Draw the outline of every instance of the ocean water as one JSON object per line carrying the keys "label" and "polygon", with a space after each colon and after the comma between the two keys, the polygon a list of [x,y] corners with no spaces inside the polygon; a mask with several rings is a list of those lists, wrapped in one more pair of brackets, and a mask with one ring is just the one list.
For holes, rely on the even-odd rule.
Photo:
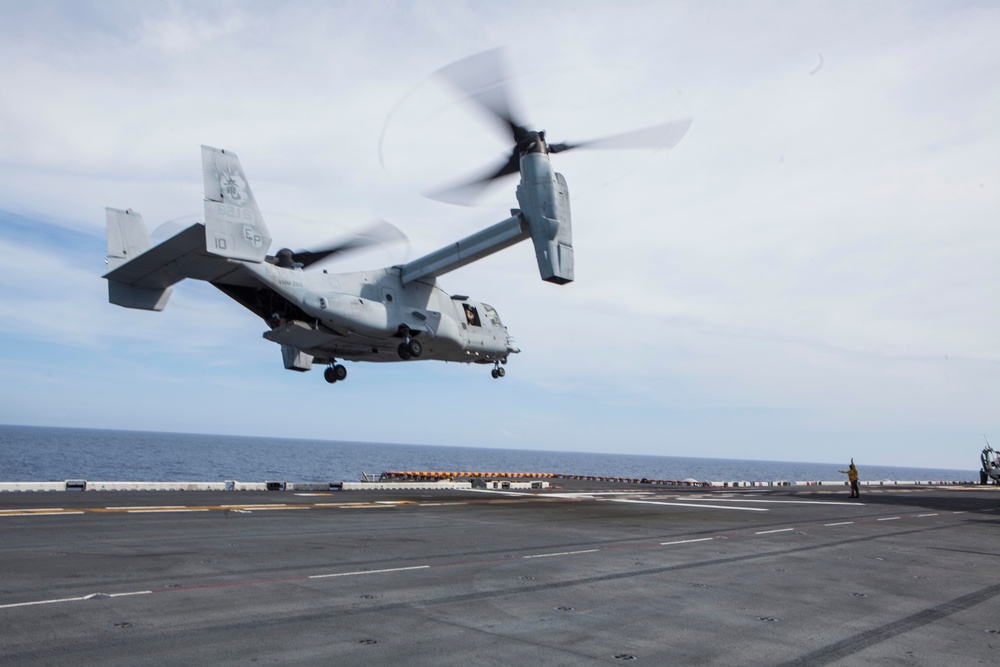
{"label": "ocean water", "polygon": [[[676,480],[693,479],[701,481],[823,481],[847,479],[836,471],[846,468],[846,462],[827,464],[679,457],[365,443],[291,439],[0,425],[0,482],[81,479],[96,481],[278,481],[307,482],[354,481],[363,473],[378,474],[384,471],[476,471],[537,472]],[[978,478],[978,471],[876,466],[857,461],[863,480],[971,481]]]}

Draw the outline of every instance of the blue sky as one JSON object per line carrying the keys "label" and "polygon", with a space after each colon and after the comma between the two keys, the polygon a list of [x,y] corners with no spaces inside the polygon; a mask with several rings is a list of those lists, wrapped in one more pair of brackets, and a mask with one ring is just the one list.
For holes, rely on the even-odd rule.
{"label": "blue sky", "polygon": [[[836,2],[775,3],[587,2],[409,3],[399,2],[36,2],[0,4],[0,422],[345,440],[809,461],[975,468],[984,433],[1000,443],[999,234],[1000,118],[1000,10],[994,3]],[[578,281],[562,288],[539,282],[530,248],[518,246],[441,278],[444,287],[494,305],[523,349],[495,382],[485,368],[436,363],[349,364],[349,381],[329,387],[318,373],[288,373],[259,320],[206,284],[183,282],[163,313],[124,310],[107,304],[103,207],[132,207],[154,228],[172,220],[195,220],[202,203],[199,144],[238,152],[278,247],[307,247],[384,217],[409,235],[411,259],[504,218],[514,202],[513,183],[500,184],[478,208],[461,208],[424,199],[420,193],[490,165],[505,148],[474,114],[427,78],[456,58],[503,45],[524,114],[555,141],[587,139],[681,117],[694,118],[689,134],[673,151],[564,154],[553,159],[571,186]],[[372,268],[404,261],[406,249],[390,247],[329,268]]]}

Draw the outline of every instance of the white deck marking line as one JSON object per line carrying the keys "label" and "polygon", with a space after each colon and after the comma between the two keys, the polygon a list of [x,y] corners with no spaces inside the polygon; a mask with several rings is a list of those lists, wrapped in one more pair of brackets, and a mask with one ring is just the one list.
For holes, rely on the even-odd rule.
{"label": "white deck marking line", "polygon": [[897,520],[902,518],[900,516],[897,516],[893,517],[887,517],[875,519],[878,521],[882,521]]}
{"label": "white deck marking line", "polygon": [[956,511],[951,513],[955,514],[961,514],[968,513],[965,511]]}
{"label": "white deck marking line", "polygon": [[600,551],[600,549],[590,549],[588,550],[584,550],[561,552],[548,553],[542,554],[527,555],[520,557],[524,559],[543,558],[548,557],[572,555],[588,553],[594,553]]}
{"label": "white deck marking line", "polygon": [[188,506],[108,506],[103,509],[112,510],[145,510],[168,509],[183,509]]}
{"label": "white deck marking line", "polygon": [[469,503],[463,502],[442,502],[438,503],[417,503],[418,506],[424,507],[447,506],[467,505]]}
{"label": "white deck marking line", "polygon": [[153,509],[131,510],[127,510],[127,513],[172,513],[195,512],[205,512],[210,511],[206,508],[186,508],[182,509]]}
{"label": "white deck marking line", "polygon": [[112,594],[111,593],[109,597],[113,598],[133,596],[139,595],[152,594],[153,591],[149,590],[145,591],[138,591],[122,593]]}
{"label": "white deck marking line", "polygon": [[[86,596],[67,598],[43,600],[6,604],[0,605],[0,609],[23,607],[50,604],[91,600],[95,598],[98,594],[91,594]],[[138,595],[151,594],[153,591],[139,591],[106,595],[109,598],[114,598],[132,596]]]}
{"label": "white deck marking line", "polygon": [[250,507],[255,507],[259,508],[264,507],[279,508],[288,507],[288,504],[234,504],[230,505],[220,505],[217,507],[226,509],[233,508],[237,508],[242,509]]}
{"label": "white deck marking line", "polygon": [[843,522],[840,522],[824,524],[827,527],[835,526],[850,525],[856,523],[853,521],[847,521]]}
{"label": "white deck marking line", "polygon": [[598,499],[609,502],[630,503],[670,506],[699,508],[706,509],[718,509],[742,511],[765,512],[770,511],[765,508],[755,508],[715,505],[668,502],[645,500],[638,500],[614,498],[602,498]]}
{"label": "white deck marking line", "polygon": [[663,546],[672,545],[683,544],[701,542],[706,541],[710,541],[716,539],[715,537],[709,537],[707,538],[702,538],[683,540],[674,541],[668,542],[662,542],[659,544]]}
{"label": "white deck marking line", "polygon": [[817,501],[795,500],[780,500],[760,499],[738,498],[689,498],[689,500],[698,501],[731,502],[760,503],[791,504],[837,505],[838,506],[862,506],[865,504],[861,503],[834,501]]}
{"label": "white deck marking line", "polygon": [[918,518],[927,517],[938,516],[938,513],[928,513],[926,514],[919,514],[915,516]]}
{"label": "white deck marking line", "polygon": [[274,507],[264,507],[246,506],[243,511],[260,511],[283,510],[306,509],[311,509],[311,507],[306,505],[302,505],[298,506]]}
{"label": "white deck marking line", "polygon": [[568,492],[550,493],[544,494],[544,497],[569,498],[580,498],[584,499],[589,498],[594,498],[602,496],[625,495],[654,495],[654,492],[642,491],[616,491],[614,492]]}
{"label": "white deck marking line", "polygon": [[368,570],[328,574],[316,575],[312,575],[307,578],[311,579],[315,579],[336,577],[360,575],[387,573],[415,570],[426,569],[430,568],[430,565],[416,566],[375,570]]}
{"label": "white deck marking line", "polygon": [[768,534],[786,532],[793,531],[796,529],[794,528],[786,528],[755,532],[755,535],[764,535]]}

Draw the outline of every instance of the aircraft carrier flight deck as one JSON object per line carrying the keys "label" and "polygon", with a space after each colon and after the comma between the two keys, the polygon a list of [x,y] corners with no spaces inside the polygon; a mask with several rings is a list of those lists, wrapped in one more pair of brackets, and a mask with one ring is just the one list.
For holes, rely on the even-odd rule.
{"label": "aircraft carrier flight deck", "polygon": [[850,499],[846,487],[678,488],[573,480],[547,490],[429,489],[364,491],[244,491],[0,493],[0,662],[34,664],[199,664],[656,665],[997,664],[1000,660],[1000,486],[864,488],[860,500]]}

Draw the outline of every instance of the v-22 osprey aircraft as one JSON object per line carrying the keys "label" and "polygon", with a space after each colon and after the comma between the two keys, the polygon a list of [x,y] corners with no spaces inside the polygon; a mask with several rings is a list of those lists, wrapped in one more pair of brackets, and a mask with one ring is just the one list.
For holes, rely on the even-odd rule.
{"label": "v-22 osprey aircraft", "polygon": [[438,283],[438,277],[522,241],[532,239],[541,279],[561,286],[575,280],[569,194],[565,178],[553,170],[548,155],[576,147],[635,148],[633,139],[645,139],[650,131],[674,145],[686,131],[690,120],[579,144],[548,144],[542,131],[532,131],[513,118],[502,78],[494,74],[485,89],[476,78],[485,70],[499,71],[497,52],[487,52],[456,63],[447,75],[511,134],[515,147],[500,166],[462,188],[478,189],[500,177],[518,172],[521,178],[515,194],[519,207],[507,219],[407,264],[347,274],[307,270],[310,265],[346,249],[342,246],[315,251],[268,253],[272,240],[238,157],[229,151],[202,145],[204,189],[204,223],[196,223],[154,247],[141,215],[133,211],[107,208],[109,302],[122,307],[159,311],[166,306],[174,284],[186,278],[206,281],[260,317],[269,329],[262,336],[280,345],[285,369],[308,372],[316,363],[327,366],[323,375],[330,384],[346,379],[348,370],[340,361],[402,361],[424,359],[492,365],[492,378],[504,377],[509,355],[520,352],[493,306],[445,291]]}

